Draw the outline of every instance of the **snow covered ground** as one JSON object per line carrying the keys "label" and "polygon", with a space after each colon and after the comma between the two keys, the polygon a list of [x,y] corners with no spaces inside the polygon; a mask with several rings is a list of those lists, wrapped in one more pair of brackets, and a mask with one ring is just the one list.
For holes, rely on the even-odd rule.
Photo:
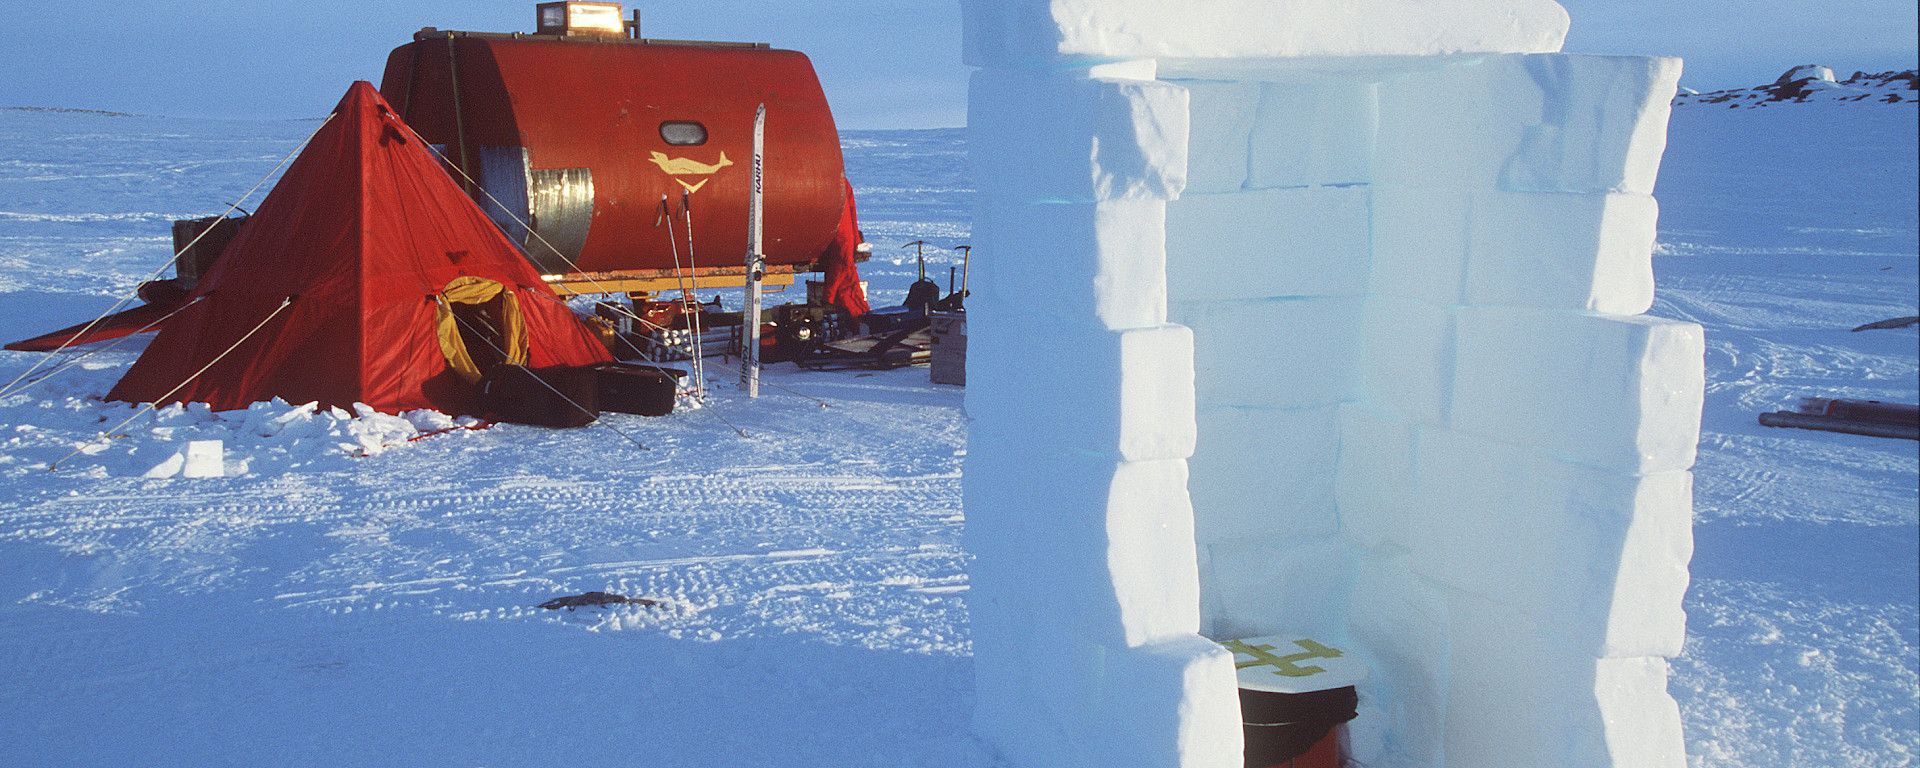
{"label": "snow covered ground", "polygon": [[[712,406],[654,419],[609,414],[603,427],[562,432],[510,425],[427,434],[450,423],[430,415],[360,418],[275,404],[232,415],[170,408],[67,456],[135,410],[98,399],[138,353],[138,340],[96,353],[42,383],[0,393],[0,765],[144,766],[994,766],[967,734],[971,687],[958,475],[965,448],[960,389],[929,384],[925,368],[866,374],[771,369],[765,397],[749,403],[718,375]],[[1663,209],[1657,314],[1702,322],[1709,331],[1709,394],[1696,492],[1697,521],[1689,646],[1673,677],[1696,767],[1913,766],[1920,757],[1920,465],[1913,442],[1758,427],[1755,413],[1791,407],[1800,395],[1920,400],[1916,329],[1848,332],[1861,323],[1917,313],[1915,104],[1861,101],[1678,108],[1658,193]],[[0,339],[18,339],[90,318],[167,260],[169,220],[218,213],[290,152],[315,122],[251,123],[0,109]],[[877,306],[898,302],[915,274],[913,239],[930,241],[928,272],[944,285],[972,215],[960,130],[849,132],[844,141],[874,259],[863,267]],[[189,440],[223,440],[227,478],[146,477]],[[538,602],[595,589],[658,600],[654,606],[547,612]],[[12,381],[47,356],[2,352],[0,382]]]}

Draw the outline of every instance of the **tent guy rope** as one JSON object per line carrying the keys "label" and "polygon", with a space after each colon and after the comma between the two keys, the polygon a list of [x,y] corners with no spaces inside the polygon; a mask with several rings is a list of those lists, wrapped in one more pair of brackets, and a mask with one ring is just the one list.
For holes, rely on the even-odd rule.
{"label": "tent guy rope", "polygon": [[196,371],[185,378],[177,385],[162,396],[142,405],[132,416],[77,447],[72,452],[48,465],[48,471],[55,471],[59,464],[76,455],[103,439],[110,439],[113,434],[146,413],[155,410],[158,403],[168,399],[189,383],[242,345],[256,333],[292,304],[294,297],[288,296],[277,307],[244,335]]}
{"label": "tent guy rope", "polygon": [[[110,351],[140,334],[155,328],[170,318],[200,301],[204,297],[195,297],[166,315],[152,321],[131,333],[114,340],[110,343],[72,356],[65,362],[41,376],[21,383],[19,378],[14,379],[18,386],[9,385],[6,389],[0,391],[0,397],[6,397],[25,390],[36,384],[46,381],[96,355]],[[55,354],[68,348],[64,346],[50,354]]]}
{"label": "tent guy rope", "polygon": [[[142,279],[135,282],[132,290],[120,296],[113,304],[52,351],[54,355],[73,345],[75,339],[83,338],[100,323],[117,312],[131,300],[137,298],[140,286],[155,279],[170,266],[174,265],[179,254],[190,249],[213,230],[209,227],[203,230]],[[224,218],[236,210],[283,167],[303,150],[336,115],[331,113],[321,123],[259,180],[217,217]],[[25,371],[0,389],[7,395],[16,392],[14,385],[35,372],[51,358],[51,354],[38,360]],[[148,330],[160,320],[140,330]],[[55,373],[70,366],[62,365]]]}

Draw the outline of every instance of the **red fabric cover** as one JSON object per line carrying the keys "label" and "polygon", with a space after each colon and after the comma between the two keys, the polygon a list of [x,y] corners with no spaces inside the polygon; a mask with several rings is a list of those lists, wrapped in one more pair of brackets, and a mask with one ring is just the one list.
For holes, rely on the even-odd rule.
{"label": "red fabric cover", "polygon": [[[531,367],[594,364],[611,356],[403,124],[369,82],[356,82],[194,292],[205,299],[176,314],[107,397],[132,402],[206,402],[216,410],[238,409],[271,398],[344,407],[360,401],[387,413],[427,407],[449,413],[477,413],[477,393],[451,370],[435,336],[435,296],[454,277],[475,274],[515,288],[527,323]],[[225,357],[213,362],[291,296],[291,304]]]}
{"label": "red fabric cover", "polygon": [[6,344],[6,350],[49,352],[72,346],[113,339],[161,327],[171,314],[186,304],[190,295],[187,289],[179,288],[172,279],[145,282],[138,288],[138,295],[146,304],[36,337]]}
{"label": "red fabric cover", "polygon": [[98,320],[79,324],[40,336],[6,344],[4,349],[18,351],[50,352],[66,347],[123,337],[144,330],[162,320],[174,307],[144,304]]}
{"label": "red fabric cover", "polygon": [[858,245],[863,241],[863,235],[858,229],[854,194],[850,184],[843,179],[845,194],[845,204],[835,236],[821,260],[825,279],[825,296],[827,301],[855,317],[868,313],[870,308],[860,284],[860,278],[855,260]]}

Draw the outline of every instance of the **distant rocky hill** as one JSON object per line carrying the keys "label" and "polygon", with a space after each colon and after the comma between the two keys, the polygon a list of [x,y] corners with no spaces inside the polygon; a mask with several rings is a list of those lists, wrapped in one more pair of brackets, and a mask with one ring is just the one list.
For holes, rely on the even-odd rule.
{"label": "distant rocky hill", "polygon": [[1822,101],[1896,103],[1920,101],[1916,96],[1916,78],[1920,71],[1887,72],[1872,74],[1858,71],[1844,81],[1838,80],[1830,66],[1802,65],[1790,69],[1772,84],[1750,88],[1715,91],[1702,93],[1683,88],[1674,101],[1675,106],[1694,104],[1723,104],[1730,108],[1751,108],[1780,103],[1800,103]]}

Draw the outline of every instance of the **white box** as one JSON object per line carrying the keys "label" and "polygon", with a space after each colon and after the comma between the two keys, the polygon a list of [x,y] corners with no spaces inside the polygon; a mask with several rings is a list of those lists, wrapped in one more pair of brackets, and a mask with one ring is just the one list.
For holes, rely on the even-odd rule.
{"label": "white box", "polygon": [[1678,81],[1679,61],[1668,58],[1537,53],[1481,56],[1447,68],[1393,77],[1381,84],[1379,152],[1374,169],[1374,182],[1391,187],[1445,187],[1531,191],[1651,193],[1664,145],[1669,103]]}
{"label": "white box", "polygon": [[1339,406],[1341,438],[1335,485],[1335,501],[1341,533],[1348,541],[1365,549],[1400,548],[1411,536],[1412,507],[1419,502],[1416,483],[1417,429],[1412,422],[1358,403]]}
{"label": "white box", "polygon": [[1451,309],[1419,300],[1379,295],[1367,298],[1362,337],[1361,391],[1363,400],[1371,406],[1426,425],[1446,426],[1451,407],[1457,349],[1456,328]]}
{"label": "white box", "polygon": [[1195,440],[1191,331],[1174,325],[1111,331],[1094,326],[1059,323],[1039,327],[1016,323],[988,312],[969,313],[969,385],[965,396],[968,415],[977,420],[997,420],[1018,425],[1020,441],[1079,449],[1122,460],[1183,459],[1191,455]]}
{"label": "white box", "polygon": [[1250,140],[1255,114],[1260,105],[1260,83],[1192,80],[1180,80],[1176,83],[1188,90],[1190,103],[1187,183],[1182,197],[1201,194],[1224,194],[1242,192],[1248,180]]}
{"label": "white box", "polygon": [[1480,596],[1524,614],[1586,656],[1611,658],[1678,655],[1685,632],[1684,598],[1691,554],[1691,475],[1682,471],[1643,475],[1604,472],[1483,439],[1437,430],[1424,431],[1418,462],[1418,498],[1404,546],[1412,570],[1441,584]]}
{"label": "white box", "polygon": [[1365,188],[1311,188],[1218,195],[1189,195],[1166,205],[1166,284],[1172,300],[1221,300],[1254,298],[1355,296],[1367,293],[1371,258],[1369,194]]}
{"label": "white box", "polygon": [[1047,621],[1075,627],[1076,636],[1104,645],[1131,646],[1198,631],[1200,598],[1191,509],[1186,498],[1184,461],[1116,462],[1071,451],[1023,445],[1005,439],[1019,430],[975,424],[963,492],[970,513],[964,537],[985,595],[1026,608]]}
{"label": "white box", "polygon": [[1241,4],[1162,2],[1150,0],[962,0],[963,62],[973,67],[1044,66],[1061,62],[1167,57],[1428,56],[1479,51],[1554,51],[1560,49],[1570,22],[1566,10],[1552,0],[1426,0],[1416,3],[1382,0],[1330,3],[1317,0],[1275,0]]}
{"label": "white box", "polygon": [[1623,315],[1640,315],[1651,306],[1654,296],[1654,277],[1651,260],[1657,232],[1658,206],[1653,196],[1638,194],[1590,194],[1481,191],[1473,195],[1466,273],[1467,304],[1520,306],[1591,311]]}
{"label": "white box", "polygon": [[1459,346],[1450,421],[1456,428],[1508,443],[1529,446],[1617,472],[1653,473],[1690,468],[1695,460],[1704,392],[1704,338],[1699,325],[1657,318],[1583,314],[1532,309],[1474,307],[1457,311]]}
{"label": "white box", "polygon": [[1097,200],[1177,198],[1185,185],[1188,105],[1186,89],[1160,81],[1090,78],[1081,73],[1045,70],[985,70],[973,73],[969,99],[968,160],[979,195],[1029,201],[1093,202]]}
{"label": "white box", "polygon": [[1193,328],[1196,402],[1209,407],[1301,408],[1330,405],[1354,398],[1358,384],[1359,342],[1363,303],[1360,297],[1192,302],[1170,302],[1169,319]]}
{"label": "white box", "polygon": [[1194,455],[1189,460],[1188,490],[1192,500],[1197,536],[1201,543],[1255,542],[1286,543],[1332,535],[1339,525],[1334,507],[1334,477],[1341,444],[1337,406],[1296,410],[1209,408],[1197,412],[1198,438]]}
{"label": "white box", "polygon": [[1032,203],[997,198],[983,200],[977,210],[973,238],[977,253],[972,263],[969,304],[1047,327],[1059,322],[1082,324],[1090,318],[1111,329],[1157,326],[1166,322],[1165,202],[1157,200],[1125,200],[1090,203]]}
{"label": "white box", "polygon": [[1410,189],[1376,187],[1372,189],[1372,293],[1417,299],[1440,305],[1464,304],[1470,197],[1465,190],[1442,187]]}
{"label": "white box", "polygon": [[1410,765],[1441,766],[1447,721],[1449,636],[1450,630],[1448,590],[1407,570],[1403,557],[1381,556],[1362,559],[1357,565],[1349,623],[1355,640],[1380,669],[1361,687],[1362,701],[1371,701],[1385,711],[1389,725],[1382,739],[1382,751],[1402,757]]}
{"label": "white box", "polygon": [[1203,544],[1209,569],[1202,574],[1203,623],[1208,635],[1225,638],[1255,637],[1286,632],[1332,637],[1343,634],[1352,574],[1352,558],[1346,546],[1335,537],[1282,543],[1266,541]]}
{"label": "white box", "polygon": [[1248,188],[1259,189],[1365,184],[1370,180],[1378,113],[1377,85],[1365,76],[1323,77],[1263,83],[1260,103],[1250,138]]}
{"label": "white box", "polygon": [[1660,660],[1640,658],[1596,659],[1569,648],[1526,617],[1472,595],[1450,593],[1449,675],[1445,748],[1446,763],[1494,768],[1533,768],[1539,766],[1680,768],[1686,764],[1678,710],[1666,692],[1665,666]]}

